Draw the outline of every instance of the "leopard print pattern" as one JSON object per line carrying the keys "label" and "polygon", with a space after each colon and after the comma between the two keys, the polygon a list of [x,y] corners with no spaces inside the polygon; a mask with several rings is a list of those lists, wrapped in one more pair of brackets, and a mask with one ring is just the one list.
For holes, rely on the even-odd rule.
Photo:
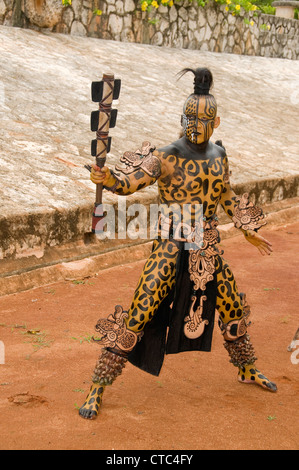
{"label": "leopard print pattern", "polygon": [[159,179],[158,184],[160,202],[164,204],[203,204],[203,215],[208,219],[214,215],[224,187],[224,177],[225,171],[223,163],[223,159],[220,155],[210,160],[196,160],[183,158],[173,154],[168,154],[162,151],[161,155],[162,165],[166,170]]}
{"label": "leopard print pattern", "polygon": [[[137,286],[131,307],[128,313],[130,317],[126,320],[128,329],[137,332],[141,331],[144,327],[146,323],[152,319],[162,301],[168,294],[174,285],[176,272],[176,262],[178,253],[178,249],[175,243],[169,240],[155,241],[153,251],[145,265]],[[228,323],[234,320],[240,320],[244,315],[241,296],[238,292],[237,286],[233,274],[225,261],[219,255],[215,257],[216,270],[215,273],[216,277],[217,287],[216,307],[223,323]]]}
{"label": "leopard print pattern", "polygon": [[226,324],[234,320],[240,320],[243,316],[242,298],[238,291],[237,285],[233,274],[228,265],[221,256],[216,256],[215,261],[215,274],[217,282],[217,289],[216,308],[221,318],[222,322]]}
{"label": "leopard print pattern", "polygon": [[79,415],[86,419],[91,419],[91,420],[96,418],[99,412],[102,402],[102,398],[104,391],[105,387],[98,384],[92,383],[89,393],[84,403],[79,410]]}
{"label": "leopard print pattern", "polygon": [[[162,151],[160,155],[161,165],[164,171],[158,181],[159,197],[160,202],[169,206],[190,204],[190,216],[191,220],[197,204],[202,204],[203,214],[207,220],[214,216],[225,186],[225,178],[227,171],[225,164],[225,158],[219,154],[209,159],[191,159],[179,156],[174,152]],[[134,297],[126,320],[127,328],[135,332],[141,331],[147,322],[152,319],[162,301],[170,291],[174,284],[176,271],[176,263],[178,248],[174,240],[154,240],[153,250],[146,263],[136,288]],[[232,273],[222,260],[220,256],[216,256],[216,265],[217,281],[219,285],[218,306],[223,322],[241,318],[243,314],[241,302]]]}
{"label": "leopard print pattern", "polygon": [[174,241],[168,240],[155,240],[153,246],[153,250],[146,263],[138,283],[132,303],[128,313],[127,328],[136,333],[142,331],[146,323],[152,319],[162,301],[170,292],[175,282],[176,268],[176,264],[178,252],[178,248]]}
{"label": "leopard print pattern", "polygon": [[242,383],[249,384],[253,384],[261,386],[263,388],[272,392],[277,392],[277,385],[266,377],[266,376],[257,369],[254,365],[249,364],[239,367],[238,377],[238,381]]}

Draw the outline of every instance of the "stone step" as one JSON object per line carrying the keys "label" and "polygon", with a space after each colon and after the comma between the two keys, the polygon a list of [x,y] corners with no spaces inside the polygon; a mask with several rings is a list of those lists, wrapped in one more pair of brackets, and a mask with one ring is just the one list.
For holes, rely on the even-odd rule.
{"label": "stone step", "polygon": [[[38,259],[35,255],[25,257],[21,260],[5,261],[1,264],[0,279],[0,296],[12,294],[17,292],[51,284],[58,281],[71,280],[81,280],[99,273],[101,270],[139,260],[146,259],[151,250],[152,242],[147,240],[137,240],[128,244],[128,240],[118,241],[107,240],[98,242],[95,238],[91,238],[53,248],[47,251],[43,258]],[[267,217],[267,227],[285,225],[299,220],[299,197],[297,197],[271,203],[264,206],[264,211]],[[219,214],[219,229],[222,239],[235,237],[239,232],[233,225],[228,217],[223,212]]]}

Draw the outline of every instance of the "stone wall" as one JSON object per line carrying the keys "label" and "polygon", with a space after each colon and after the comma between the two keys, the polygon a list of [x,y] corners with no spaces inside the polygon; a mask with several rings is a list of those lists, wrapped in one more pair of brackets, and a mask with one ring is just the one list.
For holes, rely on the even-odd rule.
{"label": "stone wall", "polygon": [[[241,12],[239,16],[235,17],[225,11],[224,7],[212,2],[206,7],[198,7],[197,3],[186,0],[178,1],[170,9],[164,5],[149,13],[141,12],[138,0],[73,0],[71,6],[63,7],[60,0],[0,0],[0,24],[25,27],[68,34],[96,37],[113,40],[151,44],[161,46],[196,49],[206,51],[231,53],[293,59],[299,59],[299,21],[281,18],[271,15],[257,14]],[[95,15],[95,11],[101,9],[102,16]],[[253,24],[249,25],[244,22],[245,17]]]}

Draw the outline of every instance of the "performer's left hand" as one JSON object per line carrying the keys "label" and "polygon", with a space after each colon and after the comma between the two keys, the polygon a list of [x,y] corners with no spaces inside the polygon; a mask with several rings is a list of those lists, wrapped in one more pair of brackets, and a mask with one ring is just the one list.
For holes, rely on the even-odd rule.
{"label": "performer's left hand", "polygon": [[273,250],[272,249],[272,244],[267,240],[263,237],[254,231],[252,230],[245,230],[244,235],[248,242],[249,242],[258,248],[259,252],[263,255],[268,254],[266,255],[270,255]]}

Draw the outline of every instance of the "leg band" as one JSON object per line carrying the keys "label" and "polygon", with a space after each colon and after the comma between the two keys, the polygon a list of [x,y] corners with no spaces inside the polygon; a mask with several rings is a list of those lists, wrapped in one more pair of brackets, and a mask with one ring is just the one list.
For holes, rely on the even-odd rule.
{"label": "leg band", "polygon": [[251,324],[248,320],[250,313],[250,307],[247,302],[245,294],[240,293],[241,303],[243,310],[243,317],[237,320],[233,320],[225,324],[219,316],[218,324],[220,328],[221,332],[223,336],[226,341],[234,341],[244,336],[247,331],[247,327]]}
{"label": "leg band", "polygon": [[126,357],[118,355],[106,349],[104,349],[96,364],[92,381],[101,385],[111,385],[116,378],[121,374],[124,367],[127,361]]}
{"label": "leg band", "polygon": [[128,312],[123,310],[124,309],[119,304],[115,308],[115,312],[106,319],[100,319],[95,327],[96,331],[102,335],[100,339],[92,339],[104,347],[117,351],[117,353],[125,355],[132,351],[138,341],[142,337],[143,332],[136,333],[128,329],[125,321],[128,317]]}
{"label": "leg band", "polygon": [[224,345],[225,349],[227,350],[230,357],[230,362],[235,366],[240,367],[251,364],[254,364],[257,359],[255,356],[255,352],[252,344],[250,340],[250,335],[246,334],[238,339],[234,341],[229,341],[225,340]]}

